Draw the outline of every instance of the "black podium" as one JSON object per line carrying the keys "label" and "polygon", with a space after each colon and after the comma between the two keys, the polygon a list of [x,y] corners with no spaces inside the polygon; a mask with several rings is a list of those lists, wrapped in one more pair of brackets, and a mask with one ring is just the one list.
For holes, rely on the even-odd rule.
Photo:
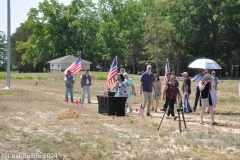
{"label": "black podium", "polygon": [[98,103],[98,112],[101,113],[108,113],[106,114],[110,115],[125,116],[125,106],[127,97],[119,97],[109,96],[97,95]]}

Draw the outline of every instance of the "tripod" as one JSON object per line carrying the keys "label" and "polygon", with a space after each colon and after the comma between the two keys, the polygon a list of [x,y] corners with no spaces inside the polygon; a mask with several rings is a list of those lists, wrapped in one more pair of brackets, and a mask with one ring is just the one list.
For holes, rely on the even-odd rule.
{"label": "tripod", "polygon": [[[186,129],[186,124],[183,111],[182,105],[182,101],[179,97],[178,99],[179,103],[179,107],[177,109],[178,114],[179,128],[180,134],[182,132],[181,121],[181,116],[180,118],[181,115],[182,113],[182,116],[184,123]],[[173,90],[173,92],[171,96],[170,101],[169,99],[167,106],[168,104],[167,109],[166,108],[163,116],[160,122],[158,129],[159,130],[163,120],[165,116],[166,112],[168,112],[169,108],[169,104],[172,99],[172,97],[174,93],[174,91],[176,88]],[[178,92],[179,94],[179,91],[177,87]],[[180,111],[181,113],[180,115]]]}
{"label": "tripod", "polygon": [[184,124],[186,130],[186,124],[183,111],[182,105],[182,101],[180,98],[179,104],[179,108],[177,108],[178,115],[179,127],[180,134],[182,131],[181,125],[181,121],[180,112],[181,112]]}

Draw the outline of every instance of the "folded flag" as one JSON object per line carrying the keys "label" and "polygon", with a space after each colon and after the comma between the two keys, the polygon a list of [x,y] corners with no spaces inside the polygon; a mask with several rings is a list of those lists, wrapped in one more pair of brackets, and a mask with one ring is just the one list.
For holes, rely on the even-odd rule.
{"label": "folded flag", "polygon": [[143,117],[144,115],[144,111],[142,105],[142,103],[139,110],[139,115]]}
{"label": "folded flag", "polygon": [[77,108],[82,111],[83,109],[82,103],[81,103],[77,100],[75,103],[77,104]]}

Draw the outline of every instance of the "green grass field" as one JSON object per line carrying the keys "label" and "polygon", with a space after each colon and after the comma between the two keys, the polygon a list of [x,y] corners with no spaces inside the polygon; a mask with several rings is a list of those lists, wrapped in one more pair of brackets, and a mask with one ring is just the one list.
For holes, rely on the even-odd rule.
{"label": "green grass field", "polygon": [[[143,97],[139,93],[140,75],[128,75],[134,81],[137,93],[132,99],[134,112],[131,114],[127,113],[125,117],[110,116],[103,114],[98,114],[98,104],[96,96],[101,94],[101,88],[106,85],[106,80],[96,80],[99,79],[104,79],[104,72],[91,72],[93,76],[93,84],[91,88],[92,100],[92,104],[83,104],[84,111],[80,112],[77,108],[77,105],[73,103],[64,103],[64,95],[65,91],[63,77],[63,73],[17,73],[13,72],[11,75],[11,90],[5,90],[6,84],[6,77],[5,73],[0,73],[0,136],[0,159],[4,159],[7,155],[9,159],[17,155],[28,155],[27,159],[35,159],[33,155],[38,155],[40,159],[48,158],[49,159],[89,160],[93,159],[112,160],[122,160],[133,159],[137,160],[183,159],[216,159],[220,160],[231,159],[240,159],[240,99],[238,96],[239,81],[227,80],[219,81],[217,97],[217,106],[215,110],[215,120],[220,124],[216,127],[211,125],[210,115],[204,115],[204,119],[205,125],[200,125],[199,106],[196,112],[189,114],[185,114],[187,128],[180,133],[178,121],[164,118],[160,130],[157,129],[164,112],[151,113],[153,117],[140,117],[135,111],[143,101]],[[74,99],[79,100],[81,93],[79,74],[74,77],[76,82],[74,86]],[[57,113],[69,109],[77,114],[71,117],[63,116],[57,116]],[[190,97],[190,105],[192,106],[195,94],[195,83],[192,83],[192,93]],[[162,108],[164,102],[161,98],[159,108]],[[182,79],[179,77],[180,85],[182,85]],[[36,78],[39,82],[36,86]],[[163,76],[161,80],[163,83]]]}

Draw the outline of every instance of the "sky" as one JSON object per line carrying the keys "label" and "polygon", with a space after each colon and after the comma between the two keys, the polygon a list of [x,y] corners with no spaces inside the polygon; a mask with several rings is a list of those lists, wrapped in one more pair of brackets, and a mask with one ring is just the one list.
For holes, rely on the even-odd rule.
{"label": "sky", "polygon": [[[22,23],[27,20],[27,13],[28,13],[30,8],[37,8],[40,1],[41,2],[44,0],[10,0],[10,5],[11,17],[11,34],[15,32],[17,27],[19,27],[21,23]],[[7,1],[9,0],[0,0],[0,31],[6,32],[4,33],[7,34]],[[63,3],[64,5],[68,5],[70,4],[72,0],[58,0],[59,3]],[[97,3],[99,1],[97,0],[91,0],[95,3]]]}

